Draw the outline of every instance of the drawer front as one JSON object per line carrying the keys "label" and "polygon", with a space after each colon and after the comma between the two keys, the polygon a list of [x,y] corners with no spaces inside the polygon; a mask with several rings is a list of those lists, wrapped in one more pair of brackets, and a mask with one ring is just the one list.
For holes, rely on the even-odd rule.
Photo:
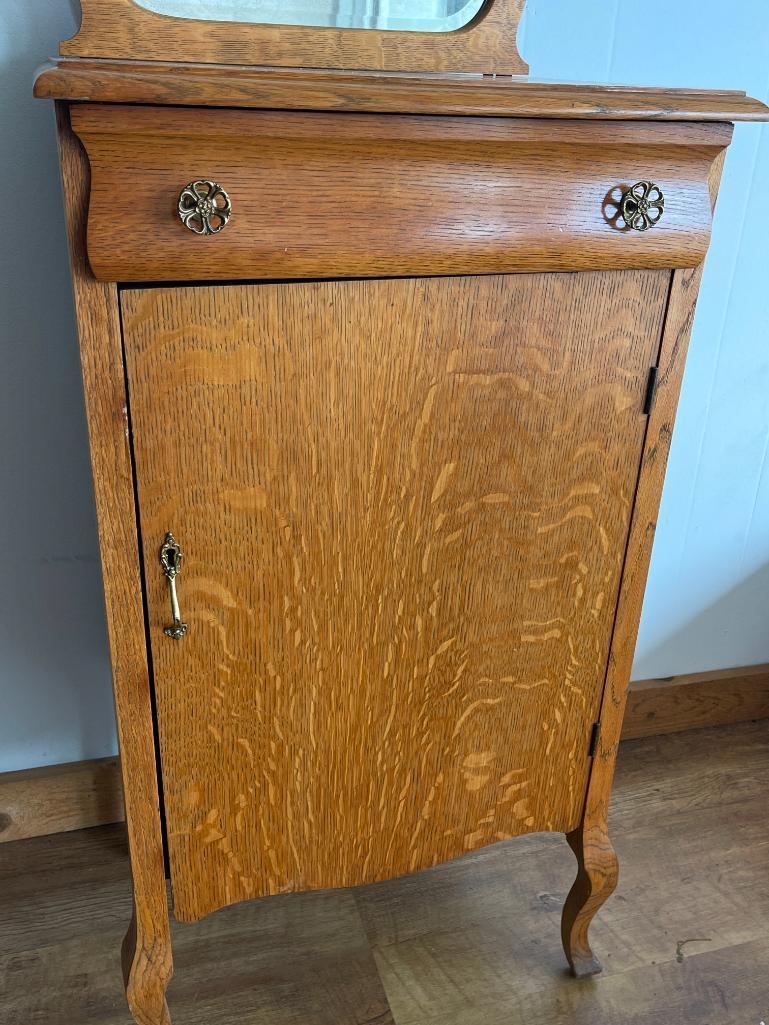
{"label": "drawer front", "polygon": [[[508,119],[300,113],[84,105],[72,108],[72,124],[88,152],[92,173],[87,249],[93,271],[100,280],[159,281],[339,277],[683,267],[695,266],[705,256],[711,228],[711,207],[707,179],[710,165],[731,138],[730,125],[610,123]],[[188,228],[179,213],[181,193],[194,182],[215,182],[228,197],[228,221],[216,234],[196,234],[203,222],[195,216]],[[655,227],[642,232],[629,227],[620,212],[623,194],[642,180],[654,182],[664,195],[664,212]],[[188,192],[182,202],[194,205],[195,195]]]}
{"label": "drawer front", "polygon": [[[360,884],[412,872],[518,833],[574,830],[583,811],[592,726],[598,713],[646,421],[643,410],[649,367],[656,359],[671,275],[664,270],[616,273],[196,286],[123,290],[121,299],[164,794],[176,917],[192,920],[226,903],[269,893]],[[184,552],[175,610],[159,554],[169,530]]]}

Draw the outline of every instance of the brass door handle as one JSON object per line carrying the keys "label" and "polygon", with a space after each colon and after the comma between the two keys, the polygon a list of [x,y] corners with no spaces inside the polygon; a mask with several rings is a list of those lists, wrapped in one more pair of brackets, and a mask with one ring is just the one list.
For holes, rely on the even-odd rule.
{"label": "brass door handle", "polygon": [[188,624],[182,623],[176,588],[176,578],[181,570],[183,553],[172,533],[168,531],[160,551],[160,562],[169,584],[173,621],[172,625],[164,628],[164,634],[174,639],[180,639],[188,633]]}
{"label": "brass door handle", "polygon": [[211,235],[219,232],[228,224],[232,211],[232,205],[229,195],[219,184],[210,180],[197,180],[187,184],[180,194],[178,202],[178,214],[184,226],[198,235]]}
{"label": "brass door handle", "polygon": [[664,214],[665,199],[661,189],[656,183],[644,180],[635,184],[623,195],[620,208],[623,219],[628,227],[640,231],[645,231],[655,226]]}

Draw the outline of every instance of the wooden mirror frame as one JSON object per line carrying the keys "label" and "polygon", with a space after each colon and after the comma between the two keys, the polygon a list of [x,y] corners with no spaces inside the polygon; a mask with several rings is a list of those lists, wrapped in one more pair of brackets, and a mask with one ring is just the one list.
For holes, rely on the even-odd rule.
{"label": "wooden mirror frame", "polygon": [[60,44],[60,55],[68,57],[112,58],[147,61],[173,61],[216,64],[245,64],[272,67],[291,67],[410,72],[470,72],[488,74],[526,74],[529,68],[518,52],[515,38],[526,0],[489,0],[469,24],[455,31],[443,33],[394,30],[323,28],[198,20],[156,14],[132,0],[81,0],[82,20],[78,34]]}

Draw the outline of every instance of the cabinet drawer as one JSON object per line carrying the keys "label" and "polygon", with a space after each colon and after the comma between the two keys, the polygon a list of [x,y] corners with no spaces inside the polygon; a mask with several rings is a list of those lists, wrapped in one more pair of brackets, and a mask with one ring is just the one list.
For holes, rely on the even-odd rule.
{"label": "cabinet drawer", "polygon": [[[606,123],[515,119],[300,113],[83,105],[73,108],[72,122],[88,153],[92,174],[88,235],[89,260],[96,276],[103,280],[140,281],[378,276],[681,267],[694,266],[704,258],[712,219],[707,177],[713,160],[730,141],[731,125]],[[215,235],[198,234],[183,224],[178,207],[184,188],[197,180],[217,183],[228,196],[230,219]],[[628,228],[619,211],[622,195],[638,181],[654,181],[664,195],[664,214],[651,231]]]}

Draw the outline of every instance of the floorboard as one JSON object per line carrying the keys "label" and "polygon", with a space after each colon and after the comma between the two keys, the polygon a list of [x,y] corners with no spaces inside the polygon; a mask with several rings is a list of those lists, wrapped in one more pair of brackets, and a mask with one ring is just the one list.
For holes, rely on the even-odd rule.
{"label": "floorboard", "polygon": [[[620,888],[593,925],[593,941],[606,969],[599,978],[577,982],[566,975],[559,937],[559,913],[573,874],[573,859],[561,836],[537,835],[499,844],[416,876],[356,890],[273,897],[220,911],[194,926],[174,924],[175,972],[168,999],[175,1025],[760,1025],[769,1022],[769,801],[769,722],[763,721],[627,742],[622,747],[610,822],[621,865]],[[130,892],[123,826],[111,826],[4,844],[0,849],[0,1023],[10,1025],[131,1025],[120,985],[119,946],[129,913]]]}

